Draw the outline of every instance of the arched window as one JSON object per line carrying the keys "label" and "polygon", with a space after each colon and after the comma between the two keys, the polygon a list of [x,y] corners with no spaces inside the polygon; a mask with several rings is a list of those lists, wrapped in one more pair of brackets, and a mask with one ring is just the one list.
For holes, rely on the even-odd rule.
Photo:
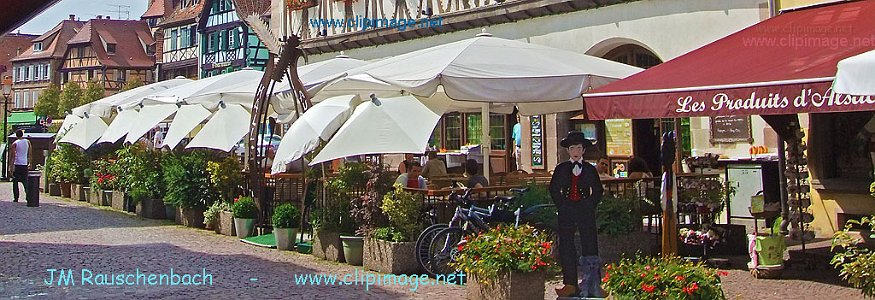
{"label": "arched window", "polygon": [[626,44],[613,49],[603,56],[603,58],[614,61],[642,68],[646,69],[659,64],[663,62],[654,53],[640,46],[633,44]]}

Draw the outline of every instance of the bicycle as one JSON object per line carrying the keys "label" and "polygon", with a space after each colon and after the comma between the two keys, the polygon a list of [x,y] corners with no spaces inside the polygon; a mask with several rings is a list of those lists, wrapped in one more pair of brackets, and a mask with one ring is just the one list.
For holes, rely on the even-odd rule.
{"label": "bicycle", "polygon": [[[555,227],[551,224],[539,222],[531,218],[543,210],[555,206],[551,204],[542,204],[534,205],[524,210],[519,206],[513,213],[503,210],[495,210],[495,203],[488,209],[475,207],[470,201],[470,189],[461,197],[451,194],[451,198],[459,205],[450,223],[447,228],[439,229],[434,235],[429,246],[429,257],[426,264],[430,267],[426,269],[430,275],[447,274],[457,271],[449,268],[449,264],[454,261],[458,255],[458,247],[466,242],[465,237],[471,234],[485,231],[490,228],[487,222],[492,221],[506,223],[512,223],[517,227],[521,220],[537,229],[548,232],[551,238],[555,240]],[[515,201],[517,197],[527,192],[528,188],[521,189],[510,189],[516,196],[498,196],[493,199],[504,206]],[[464,204],[470,205],[470,209],[466,210],[460,206]]]}
{"label": "bicycle", "polygon": [[[474,205],[470,202],[470,194],[471,190],[467,190],[464,196],[459,197],[455,191],[451,193],[449,198],[458,205],[452,221],[448,224],[436,223],[431,225],[421,232],[416,242],[417,260],[418,264],[429,274],[433,276],[441,273],[436,273],[433,267],[433,262],[431,252],[431,242],[437,233],[447,228],[452,224],[456,224],[458,220],[476,220],[476,225],[482,228],[487,228],[486,223],[483,219],[489,217],[495,209],[494,205],[487,209],[478,207]],[[431,217],[430,220],[435,220],[435,213],[432,207],[426,214]],[[466,206],[469,208],[462,208]]]}

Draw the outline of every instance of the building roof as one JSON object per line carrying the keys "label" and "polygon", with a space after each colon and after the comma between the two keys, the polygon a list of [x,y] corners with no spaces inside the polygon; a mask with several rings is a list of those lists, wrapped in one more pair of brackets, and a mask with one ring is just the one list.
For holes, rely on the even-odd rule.
{"label": "building roof", "polygon": [[148,18],[161,17],[165,16],[165,5],[167,0],[152,0],[147,10],[140,18]]}
{"label": "building roof", "polygon": [[[144,45],[150,45],[155,42],[145,21],[125,20],[93,19],[86,23],[83,28],[66,44],[70,45],[87,43],[91,45],[101,63],[109,67],[120,67],[137,68],[154,66],[154,57],[146,54]],[[116,43],[115,54],[108,54],[102,42]]]}
{"label": "building roof", "polygon": [[197,22],[197,21],[205,7],[205,3],[209,1],[205,0],[201,0],[194,4],[183,8],[177,7],[172,8],[173,11],[159,24],[159,27],[167,28],[176,25],[186,24],[193,23]]}
{"label": "building roof", "polygon": [[255,14],[262,16],[270,14],[271,4],[271,0],[233,0],[235,8],[240,19],[244,19],[250,15]]}
{"label": "building roof", "polygon": [[32,40],[37,37],[36,35],[18,34],[8,34],[0,37],[0,65],[7,67],[7,73],[11,73],[11,65],[10,61],[19,54],[19,51],[23,51],[29,47],[30,47]]}
{"label": "building roof", "polygon": [[33,46],[29,45],[26,50],[11,61],[19,61],[50,58],[61,58],[65,55],[67,47],[67,43],[83,26],[86,22],[70,20],[64,20],[57,25],[52,29],[37,38],[33,39],[33,42],[43,42],[43,50],[38,52],[34,52]]}

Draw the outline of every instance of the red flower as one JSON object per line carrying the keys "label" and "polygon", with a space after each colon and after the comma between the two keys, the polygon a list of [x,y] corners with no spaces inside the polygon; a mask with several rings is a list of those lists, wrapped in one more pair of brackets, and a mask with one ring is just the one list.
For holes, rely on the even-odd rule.
{"label": "red flower", "polygon": [[607,270],[611,270],[612,269],[612,265],[607,265],[605,269]]}
{"label": "red flower", "polygon": [[653,285],[649,285],[645,283],[642,283],[641,288],[644,291],[648,293],[652,293],[655,289],[655,286]]}
{"label": "red flower", "polygon": [[642,278],[646,277],[648,275],[645,273],[641,273],[640,276]]}
{"label": "red flower", "polygon": [[652,268],[648,265],[646,265],[645,268],[645,270],[649,270],[648,271]]}
{"label": "red flower", "polygon": [[681,275],[677,275],[679,276],[675,276],[675,280],[680,281],[686,280],[685,279],[685,277]]}
{"label": "red flower", "polygon": [[698,290],[699,288],[697,283],[695,281],[690,287],[691,290],[694,291]]}
{"label": "red flower", "polygon": [[682,291],[687,294],[690,295],[692,295],[693,291],[686,287],[682,288]]}
{"label": "red flower", "polygon": [[717,275],[720,276],[727,276],[729,273],[727,271],[723,271],[721,270],[717,272]]}
{"label": "red flower", "polygon": [[607,272],[605,276],[602,280],[603,283],[607,283],[608,282],[610,278],[610,274],[608,273]]}

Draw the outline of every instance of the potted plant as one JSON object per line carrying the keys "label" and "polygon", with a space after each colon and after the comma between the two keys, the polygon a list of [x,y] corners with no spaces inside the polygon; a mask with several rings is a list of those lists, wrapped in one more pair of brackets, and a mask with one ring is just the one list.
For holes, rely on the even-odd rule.
{"label": "potted plant", "polygon": [[56,167],[54,167],[55,161],[57,160],[53,152],[48,157],[46,161],[46,165],[44,170],[46,177],[48,181],[45,192],[52,196],[60,196],[61,194],[60,186],[58,182],[60,174],[59,175],[60,170]]}
{"label": "potted plant", "polygon": [[639,199],[629,196],[621,197],[605,196],[598,205],[596,214],[599,249],[599,257],[606,263],[618,262],[622,257],[639,254],[646,255],[656,254],[658,250],[658,242],[657,236],[641,230],[641,215],[636,206],[641,204]]}
{"label": "potted plant", "polygon": [[726,299],[722,289],[720,276],[725,275],[727,272],[705,267],[702,263],[692,263],[677,257],[649,257],[639,256],[631,259],[623,259],[618,263],[608,265],[605,269],[605,274],[602,280],[604,289],[615,299]]}
{"label": "potted plant", "polygon": [[375,229],[365,241],[364,265],[369,269],[385,273],[402,274],[415,273],[419,271],[419,265],[416,260],[416,253],[415,240],[422,228],[421,213],[421,200],[413,194],[405,191],[400,185],[396,185],[394,192],[385,194],[380,207],[383,213],[388,219],[389,226]]}
{"label": "potted plant", "polygon": [[273,213],[272,222],[274,229],[274,233],[278,249],[283,250],[291,250],[294,248],[296,240],[296,235],[299,225],[299,216],[300,212],[296,206],[290,203],[284,203],[276,208]]}
{"label": "potted plant", "polygon": [[91,189],[90,203],[97,205],[110,205],[112,196],[112,190],[116,180],[116,177],[108,170],[111,163],[107,160],[102,158],[95,161],[92,171],[93,173],[90,179]]}
{"label": "potted plant", "polygon": [[[87,194],[86,183],[89,183],[90,172],[91,172],[89,165],[88,168],[77,170],[77,173],[82,173],[75,176],[75,180],[72,184],[71,189],[71,198],[77,201],[87,201]],[[84,162],[89,163],[87,160]]]}
{"label": "potted plant", "polygon": [[254,228],[254,223],[258,213],[258,210],[252,197],[245,197],[239,197],[232,207],[237,236],[241,239],[248,237],[251,235]]}
{"label": "potted plant", "polygon": [[[871,267],[875,262],[875,252],[872,251],[871,241],[875,236],[875,215],[867,217],[863,217],[858,220],[853,219],[846,222],[844,229],[835,233],[832,242],[831,251],[834,255],[830,262],[836,269],[840,271],[840,277],[849,284],[855,288],[861,289],[860,292],[864,297],[875,297],[875,276],[871,271]],[[870,191],[875,197],[875,183],[870,187]]]}
{"label": "potted plant", "polygon": [[209,182],[209,175],[205,168],[210,156],[208,152],[196,150],[188,152],[168,154],[163,156],[160,163],[163,175],[163,182],[165,189],[164,203],[173,205],[177,209],[175,214],[177,223],[190,227],[203,228],[203,214],[207,207],[213,203],[218,197]]}
{"label": "potted plant", "polygon": [[452,266],[468,274],[467,299],[543,299],[545,291],[545,275],[547,271],[555,269],[555,262],[550,250],[553,245],[546,234],[536,231],[533,227],[526,225],[516,227],[508,225],[500,225],[481,234],[469,236],[456,246],[460,254]]}
{"label": "potted plant", "polygon": [[[364,191],[368,180],[364,173],[367,167],[359,163],[347,163],[341,168],[337,177],[327,181],[325,186],[323,206],[315,208],[311,213],[311,224],[314,229],[314,240],[312,253],[316,256],[324,259],[341,262],[347,262],[341,240],[341,235],[347,237],[347,250],[352,254],[360,254],[363,244],[363,237],[354,236],[357,226],[350,212],[350,201],[354,194]],[[352,257],[352,263],[361,264],[361,256]]]}
{"label": "potted plant", "polygon": [[232,154],[216,161],[211,161],[207,162],[207,169],[210,179],[210,183],[213,189],[219,196],[219,200],[220,204],[216,211],[215,228],[218,233],[231,236],[236,235],[234,223],[229,203],[233,203],[232,198],[239,194],[238,186],[244,179],[242,172],[242,165],[238,157]]}
{"label": "potted plant", "polygon": [[52,163],[56,178],[60,182],[61,192],[61,196],[67,198],[71,197],[73,182],[81,182],[83,178],[82,170],[87,169],[88,160],[84,153],[79,149],[67,144],[60,144],[52,156]]}
{"label": "potted plant", "polygon": [[130,146],[127,159],[122,159],[127,169],[125,183],[127,184],[128,196],[130,201],[126,208],[133,206],[135,213],[142,217],[156,219],[164,218],[166,213],[163,201],[164,190],[162,180],[163,176],[160,163],[161,156],[160,152],[147,149],[138,143]]}
{"label": "potted plant", "polygon": [[215,201],[204,213],[204,222],[207,229],[213,229],[217,233],[221,234],[220,213],[225,210],[230,210],[230,206],[226,202],[222,201]]}

